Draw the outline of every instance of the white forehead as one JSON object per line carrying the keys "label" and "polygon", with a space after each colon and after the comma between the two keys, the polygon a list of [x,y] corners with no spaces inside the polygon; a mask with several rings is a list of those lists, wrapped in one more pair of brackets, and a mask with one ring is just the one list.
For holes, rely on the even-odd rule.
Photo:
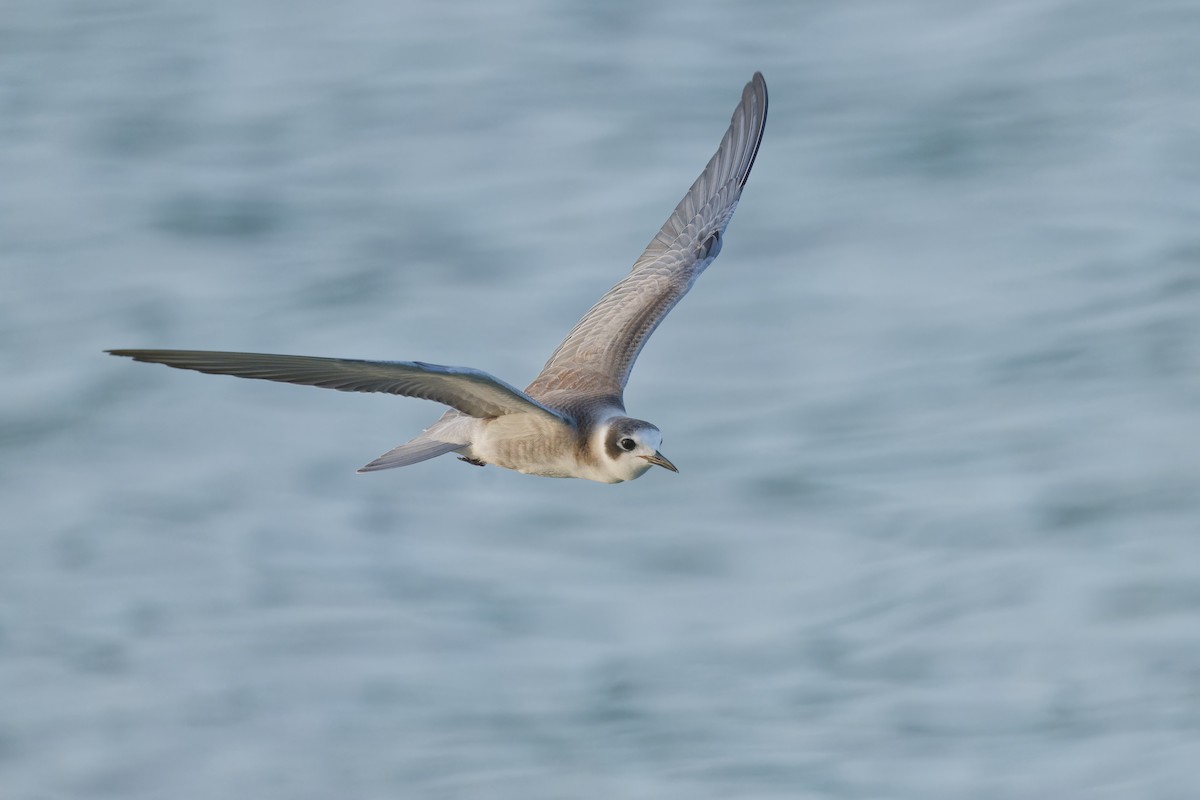
{"label": "white forehead", "polygon": [[660,448],[662,441],[662,436],[661,431],[653,427],[642,427],[631,431],[628,435],[635,440],[638,444],[650,449],[656,450]]}
{"label": "white forehead", "polygon": [[661,445],[662,439],[662,435],[661,431],[655,428],[647,428],[639,431],[637,439],[656,449]]}
{"label": "white forehead", "polygon": [[[635,427],[627,425],[630,421],[626,418],[617,418],[596,426],[593,436],[593,445],[597,451],[605,451],[607,442],[616,441],[610,438],[616,431],[621,438],[628,437],[634,439],[640,447],[655,450],[660,448],[662,441],[661,431],[651,424],[647,423]],[[611,453],[613,457],[623,456],[624,453]]]}

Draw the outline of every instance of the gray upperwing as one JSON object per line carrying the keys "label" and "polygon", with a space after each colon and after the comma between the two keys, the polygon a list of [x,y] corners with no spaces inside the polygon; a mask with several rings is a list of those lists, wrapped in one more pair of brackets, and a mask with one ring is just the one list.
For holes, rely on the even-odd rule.
{"label": "gray upperwing", "polygon": [[480,370],[412,362],[389,362],[300,356],[210,351],[140,349],[119,349],[106,352],[140,361],[207,373],[275,381],[357,392],[379,392],[433,400],[476,418],[491,418],[514,413],[539,413],[565,422],[561,414],[544,406],[510,385]]}
{"label": "gray upperwing", "polygon": [[733,214],[761,143],[767,112],[767,89],[761,73],[756,73],[744,89],[719,148],[627,276],[606,293],[571,330],[526,391],[538,398],[558,389],[619,400],[634,362],[648,338],[721,250],[721,237]]}

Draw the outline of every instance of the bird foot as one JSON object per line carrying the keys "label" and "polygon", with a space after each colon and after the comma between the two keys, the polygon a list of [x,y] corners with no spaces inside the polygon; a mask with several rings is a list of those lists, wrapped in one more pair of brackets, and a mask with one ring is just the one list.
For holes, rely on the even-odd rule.
{"label": "bird foot", "polygon": [[486,466],[486,462],[476,459],[464,456],[460,456],[458,460],[477,466],[482,467]]}

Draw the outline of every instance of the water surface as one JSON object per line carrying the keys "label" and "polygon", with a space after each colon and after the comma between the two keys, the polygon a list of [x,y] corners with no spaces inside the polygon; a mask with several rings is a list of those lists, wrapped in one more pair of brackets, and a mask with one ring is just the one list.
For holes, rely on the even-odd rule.
{"label": "water surface", "polygon": [[[614,3],[576,10],[535,3],[297,3],[15,2],[0,17],[0,447],[0,794],[7,798],[788,798],[1193,797],[1200,749],[1200,280],[1197,11],[1190,2],[1021,2],[969,9],[957,3]],[[102,357],[103,347],[187,347],[407,359],[476,366],[523,386],[578,316],[631,264],[714,150],[744,82],[759,68],[772,91],[767,138],[720,258],[650,342],[628,388],[629,412],[659,424],[680,476],[658,471],[619,487],[532,478],[442,459],[399,471],[357,476],[354,469],[413,434],[440,412],[431,404],[189,374]]]}

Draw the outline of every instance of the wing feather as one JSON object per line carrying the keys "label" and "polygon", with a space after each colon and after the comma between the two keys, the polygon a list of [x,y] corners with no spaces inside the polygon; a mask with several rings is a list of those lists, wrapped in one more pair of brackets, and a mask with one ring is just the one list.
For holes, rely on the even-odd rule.
{"label": "wing feather", "polygon": [[735,210],[761,143],[767,112],[767,89],[761,73],[756,73],[744,89],[718,150],[625,278],[610,289],[570,331],[526,392],[537,398],[560,389],[619,401],[633,365],[649,336],[720,252],[722,235]]}
{"label": "wing feather", "polygon": [[559,421],[567,421],[561,414],[546,407],[511,385],[477,369],[436,365],[421,362],[379,361],[233,352],[147,349],[119,349],[106,352],[140,361],[207,373],[291,383],[356,392],[380,392],[425,399],[444,404],[473,417],[486,419],[514,413],[534,413],[547,415]]}

